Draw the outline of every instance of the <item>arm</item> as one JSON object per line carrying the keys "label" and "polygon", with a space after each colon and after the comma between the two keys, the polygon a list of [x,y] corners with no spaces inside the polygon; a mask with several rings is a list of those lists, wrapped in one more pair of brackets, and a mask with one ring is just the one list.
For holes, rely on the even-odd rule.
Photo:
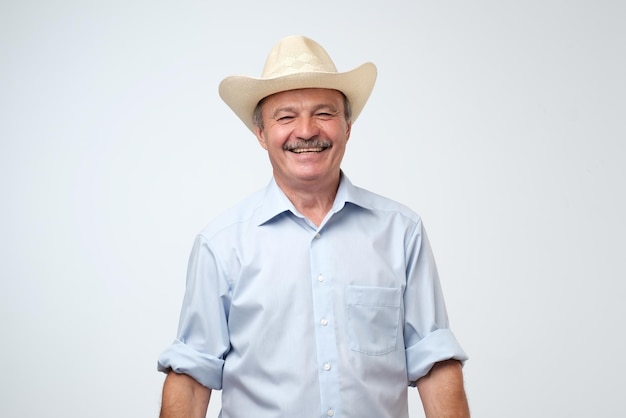
{"label": "arm", "polygon": [[210,389],[202,385],[188,375],[180,374],[170,371],[166,377],[163,389],[162,402],[160,418],[205,418],[211,393]]}
{"label": "arm", "polygon": [[470,416],[468,404],[463,384],[463,379],[461,365],[457,360],[448,360],[435,364],[428,374],[417,381],[417,386],[424,409],[427,418],[469,418]]}

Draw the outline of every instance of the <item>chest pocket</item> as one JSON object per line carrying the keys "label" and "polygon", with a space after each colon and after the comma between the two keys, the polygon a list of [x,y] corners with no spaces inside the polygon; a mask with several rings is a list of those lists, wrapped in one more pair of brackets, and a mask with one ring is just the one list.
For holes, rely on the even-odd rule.
{"label": "chest pocket", "polygon": [[390,288],[363,286],[347,286],[346,293],[349,349],[369,355],[381,355],[396,350],[399,324],[400,320],[401,288]]}

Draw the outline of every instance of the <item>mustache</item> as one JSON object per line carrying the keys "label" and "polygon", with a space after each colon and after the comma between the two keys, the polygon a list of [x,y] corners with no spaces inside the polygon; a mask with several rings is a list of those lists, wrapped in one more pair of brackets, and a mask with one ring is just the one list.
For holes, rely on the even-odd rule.
{"label": "mustache", "polygon": [[299,149],[318,148],[328,148],[332,146],[332,142],[325,140],[295,140],[297,141],[290,142],[283,145],[283,150],[287,151],[291,151]]}

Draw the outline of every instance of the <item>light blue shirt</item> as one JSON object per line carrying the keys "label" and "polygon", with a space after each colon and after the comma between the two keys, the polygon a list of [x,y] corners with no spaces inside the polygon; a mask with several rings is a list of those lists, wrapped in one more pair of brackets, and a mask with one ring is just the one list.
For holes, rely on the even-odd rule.
{"label": "light blue shirt", "polygon": [[177,340],[159,356],[158,370],[189,374],[206,387],[223,390],[221,418],[301,418],[320,417],[351,418],[408,418],[407,387],[426,374],[435,362],[453,358],[464,362],[467,357],[451,332],[433,256],[420,217],[405,206],[352,185],[344,174],[333,207],[318,228],[299,213],[272,179],[269,185],[212,222],[196,238],[188,265],[187,285],[181,314]]}

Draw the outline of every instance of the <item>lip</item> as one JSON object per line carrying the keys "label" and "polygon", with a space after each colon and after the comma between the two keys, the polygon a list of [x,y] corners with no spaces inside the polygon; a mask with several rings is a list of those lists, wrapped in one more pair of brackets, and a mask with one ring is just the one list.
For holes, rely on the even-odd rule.
{"label": "lip", "polygon": [[326,147],[306,147],[298,148],[291,150],[285,150],[288,154],[297,160],[302,161],[313,161],[322,158],[326,155],[326,152],[330,150],[332,146]]}

